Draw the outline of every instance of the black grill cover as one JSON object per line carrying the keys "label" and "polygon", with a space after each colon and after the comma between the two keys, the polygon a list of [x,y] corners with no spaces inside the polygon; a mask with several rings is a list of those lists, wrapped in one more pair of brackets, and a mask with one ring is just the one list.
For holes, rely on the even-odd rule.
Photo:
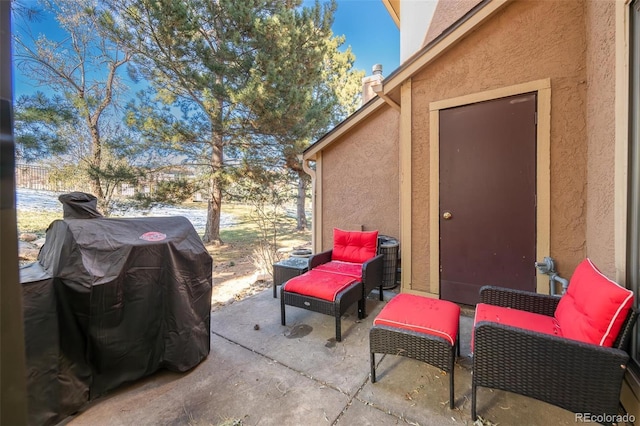
{"label": "black grill cover", "polygon": [[97,211],[97,199],[94,195],[82,192],[70,192],[72,193],[61,194],[58,198],[63,205],[63,219],[72,218],[85,218],[90,219],[104,216]]}
{"label": "black grill cover", "polygon": [[212,275],[212,260],[190,222],[181,216],[164,218],[92,219],[69,219],[54,221],[47,231],[47,238],[36,263],[21,270],[27,357],[30,424],[52,424],[76,411],[86,402],[122,384],[148,375],[161,368],[183,372],[199,364],[210,352],[210,322]]}

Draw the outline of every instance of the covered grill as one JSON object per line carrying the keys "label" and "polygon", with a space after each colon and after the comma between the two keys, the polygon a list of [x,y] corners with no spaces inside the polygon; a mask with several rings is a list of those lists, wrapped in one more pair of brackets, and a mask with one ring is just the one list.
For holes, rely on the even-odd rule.
{"label": "covered grill", "polygon": [[30,424],[51,424],[78,410],[86,402],[120,385],[150,374],[161,368],[182,372],[189,370],[205,359],[210,350],[210,319],[212,280],[212,260],[190,222],[184,217],[111,219],[100,217],[80,219],[65,215],[65,219],[54,221],[47,230],[46,241],[35,263],[21,270],[27,362]]}

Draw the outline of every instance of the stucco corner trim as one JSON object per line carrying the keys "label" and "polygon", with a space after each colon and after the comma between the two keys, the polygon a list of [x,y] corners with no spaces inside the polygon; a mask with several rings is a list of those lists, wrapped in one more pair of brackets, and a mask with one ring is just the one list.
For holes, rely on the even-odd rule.
{"label": "stucco corner trim", "polygon": [[429,114],[430,126],[430,139],[429,156],[430,160],[429,183],[429,197],[430,201],[429,214],[429,227],[430,231],[429,236],[430,245],[429,256],[429,288],[431,293],[439,294],[440,282],[440,255],[439,250],[440,244],[439,221],[439,184],[440,180],[439,159],[439,110],[431,110]]}
{"label": "stucco corner trim", "polygon": [[628,201],[629,139],[630,93],[631,87],[630,78],[630,6],[631,0],[616,1],[615,22],[615,68],[616,72],[615,81],[615,173],[614,215],[615,219],[614,234],[614,244],[615,280],[625,286],[627,277],[627,243],[628,237],[627,232],[628,216],[627,207]]}
{"label": "stucco corner trim", "polygon": [[312,187],[312,246],[314,254],[322,251],[323,243],[322,239],[323,227],[323,209],[322,196],[323,192],[322,183],[323,182],[322,175],[323,169],[322,152],[318,152],[315,158],[316,162],[315,177]]}
{"label": "stucco corner trim", "polygon": [[401,95],[402,101],[405,106],[401,111],[400,117],[399,142],[399,170],[400,180],[399,184],[400,204],[400,239],[403,249],[403,259],[401,279],[401,288],[402,292],[409,291],[412,287],[412,171],[412,111],[411,107],[412,87],[412,82],[410,78],[401,86]]}
{"label": "stucco corner trim", "polygon": [[[536,181],[536,222],[537,230],[536,253],[537,260],[541,260],[546,256],[551,256],[551,248],[550,244],[551,234],[551,92],[550,81],[540,81],[541,85],[537,91],[537,152]],[[537,274],[536,288],[538,293],[549,294],[550,290],[549,280],[542,274]]]}
{"label": "stucco corner trim", "polygon": [[311,234],[312,240],[312,247],[315,251],[316,245],[316,237],[315,232],[316,224],[314,224],[314,219],[316,216],[316,186],[317,184],[316,173],[314,169],[310,167],[309,163],[314,160],[306,160],[302,159],[302,164],[304,172],[311,177],[312,207],[311,205],[312,215],[312,230]]}

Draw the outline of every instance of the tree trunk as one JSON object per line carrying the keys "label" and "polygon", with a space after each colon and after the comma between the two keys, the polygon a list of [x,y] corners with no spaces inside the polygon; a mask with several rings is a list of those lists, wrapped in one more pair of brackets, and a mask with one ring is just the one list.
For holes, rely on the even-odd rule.
{"label": "tree trunk", "polygon": [[211,160],[212,173],[209,184],[209,196],[207,212],[207,219],[203,241],[205,243],[213,243],[219,245],[224,244],[220,237],[220,226],[222,199],[222,190],[218,176],[223,164],[223,147],[221,142],[222,136],[214,135],[218,142],[213,145],[213,150]]}
{"label": "tree trunk", "polygon": [[308,225],[306,217],[305,207],[307,182],[304,171],[298,170],[298,183],[297,206],[297,230],[306,230]]}
{"label": "tree trunk", "polygon": [[220,237],[221,202],[222,191],[215,177],[211,179],[211,184],[212,188],[208,202],[207,213],[207,220],[205,228],[205,232],[203,238],[203,242],[208,243],[212,243],[218,245],[224,244]]}
{"label": "tree trunk", "polygon": [[90,184],[92,193],[98,200],[98,206],[104,216],[109,216],[109,207],[102,188],[100,176],[102,151],[100,135],[98,127],[92,123],[91,117],[87,117],[87,121],[89,126],[92,142],[92,157],[90,167],[94,169],[94,173],[90,173]]}

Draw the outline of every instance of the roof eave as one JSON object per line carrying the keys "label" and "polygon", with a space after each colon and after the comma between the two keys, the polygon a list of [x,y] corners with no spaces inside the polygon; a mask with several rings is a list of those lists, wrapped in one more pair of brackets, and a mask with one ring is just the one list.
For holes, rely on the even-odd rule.
{"label": "roof eave", "polygon": [[400,104],[399,90],[402,83],[420,71],[433,61],[471,33],[476,28],[481,25],[513,0],[486,0],[481,2],[458,20],[440,35],[409,58],[398,68],[387,77],[385,79],[383,83],[383,91],[386,96]]}
{"label": "roof eave", "polygon": [[371,100],[356,111],[306,149],[303,152],[303,160],[315,160],[316,154],[359,124],[364,120],[372,113],[385,105],[385,101],[379,97],[376,96]]}
{"label": "roof eave", "polygon": [[381,0],[387,10],[392,19],[398,28],[400,28],[400,0]]}
{"label": "roof eave", "polygon": [[[316,154],[362,122],[372,113],[388,103],[392,107],[401,106],[400,97],[400,88],[402,84],[471,33],[474,29],[481,25],[513,0],[485,0],[477,5],[431,42],[417,52],[387,77],[382,81],[382,89],[378,95],[347,118],[305,150],[302,157],[306,160],[316,160]],[[387,5],[387,0],[382,1]]]}

